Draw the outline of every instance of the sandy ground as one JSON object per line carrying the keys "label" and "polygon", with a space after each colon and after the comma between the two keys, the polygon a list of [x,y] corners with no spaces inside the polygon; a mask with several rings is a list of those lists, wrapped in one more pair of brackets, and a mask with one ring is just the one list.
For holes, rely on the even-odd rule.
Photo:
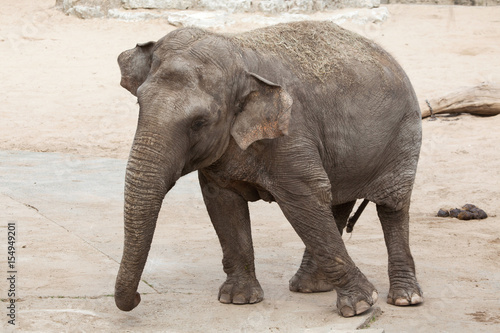
{"label": "sandy ground", "polygon": [[[0,152],[1,239],[5,239],[6,221],[19,221],[21,251],[19,319],[22,330],[37,331],[105,331],[117,329],[135,331],[292,331],[327,332],[331,330],[330,321],[349,329],[354,321],[339,319],[334,310],[334,293],[304,295],[287,292],[287,282],[300,262],[302,244],[275,205],[259,203],[251,205],[258,275],[266,294],[266,301],[254,306],[223,306],[216,301],[216,291],[223,279],[219,246],[195,184],[195,175],[190,175],[177,192],[170,193],[160,216],[159,225],[142,284],[143,304],[129,314],[118,312],[110,296],[121,253],[122,231],[121,201],[123,170],[135,129],[138,109],[133,96],[119,86],[120,75],[116,60],[118,54],[140,42],[158,39],[175,28],[161,21],[127,23],[115,20],[82,20],[64,15],[53,8],[54,0],[32,1],[22,0],[3,4],[0,13]],[[369,326],[391,332],[494,332],[500,329],[500,228],[499,206],[500,188],[500,116],[485,118],[463,115],[423,122],[424,140],[412,205],[411,244],[426,302],[422,306],[405,308],[389,306],[384,301],[388,291],[386,252],[382,234],[373,205],[369,206],[357,224],[353,235],[344,237],[351,256],[379,290],[381,313]],[[500,84],[500,7],[469,7],[389,5],[390,18],[380,26],[347,26],[377,41],[394,55],[408,73],[420,100],[442,95],[457,89],[485,82]],[[481,221],[463,221],[434,217],[439,208],[458,207],[466,203],[474,203],[489,213],[489,218]],[[253,27],[237,24],[220,31],[242,31]],[[2,283],[2,309],[6,306],[6,294]],[[6,324],[4,311],[0,311],[3,328]],[[314,18],[325,18],[328,14],[320,13]],[[7,271],[2,253],[2,271]]]}

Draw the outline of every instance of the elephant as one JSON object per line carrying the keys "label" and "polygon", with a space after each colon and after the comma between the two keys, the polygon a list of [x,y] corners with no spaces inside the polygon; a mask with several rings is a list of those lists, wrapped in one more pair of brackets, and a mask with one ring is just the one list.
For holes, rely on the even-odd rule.
{"label": "elephant", "polygon": [[136,307],[141,299],[137,289],[151,245],[158,215],[165,195],[183,175],[197,170],[203,199],[223,252],[222,265],[227,277],[219,289],[218,298],[221,303],[246,304],[260,302],[263,298],[263,291],[256,277],[248,203],[260,200],[277,203],[284,215],[305,245],[302,262],[289,283],[289,290],[297,292],[313,292],[336,291],[338,315],[349,317],[364,313],[377,301],[378,292],[349,256],[342,238],[342,232],[358,198],[375,203],[387,247],[389,280],[388,303],[403,306],[423,303],[423,293],[417,281],[414,261],[409,247],[409,207],[421,144],[421,114],[415,93],[408,77],[395,59],[373,41],[326,21],[302,21],[276,25],[236,34],[222,34],[194,27],[176,29],[157,41],[140,44],[120,54],[118,60],[121,73],[121,85],[137,97],[139,108],[138,122],[126,169],[124,197],[124,247],[115,287],[115,303],[120,310],[129,311]]}

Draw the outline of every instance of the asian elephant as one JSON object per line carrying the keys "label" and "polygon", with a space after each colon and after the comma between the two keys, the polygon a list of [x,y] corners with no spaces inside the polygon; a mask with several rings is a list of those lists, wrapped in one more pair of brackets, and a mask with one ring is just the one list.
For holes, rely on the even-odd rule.
{"label": "asian elephant", "polygon": [[391,56],[375,43],[330,22],[297,22],[263,28],[240,34],[219,34],[196,28],[179,28],[156,42],[141,44],[120,54],[121,85],[137,97],[140,109],[137,128],[126,170],[124,215],[125,231],[124,251],[115,286],[115,303],[121,310],[130,311],[140,303],[138,285],[148,255],[159,211],[164,197],[180,177],[197,169],[205,204],[223,250],[223,267],[228,279],[220,287],[218,298],[223,303],[256,303],[264,298],[255,271],[248,202],[259,200],[276,202],[305,245],[302,263],[289,285],[291,291],[314,292],[337,290],[337,312],[347,317],[362,313],[377,301],[377,291],[348,255],[341,236],[356,199],[364,198],[376,204],[388,252],[390,288],[387,303],[404,306],[423,302],[423,294],[416,279],[415,267],[409,245],[409,207],[421,143],[421,114],[412,85],[403,70]]}

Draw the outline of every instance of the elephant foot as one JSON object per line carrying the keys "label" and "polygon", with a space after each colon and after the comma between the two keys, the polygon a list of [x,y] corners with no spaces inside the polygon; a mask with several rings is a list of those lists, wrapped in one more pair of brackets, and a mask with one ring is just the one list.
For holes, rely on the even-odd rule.
{"label": "elephant foot", "polygon": [[307,273],[301,270],[300,270],[289,280],[289,287],[290,291],[297,292],[307,293],[320,292],[326,292],[334,290],[334,285],[327,280],[326,275],[318,271],[314,273]]}
{"label": "elephant foot", "polygon": [[350,317],[361,314],[370,309],[372,305],[376,303],[378,298],[378,293],[375,288],[359,270],[356,279],[353,279],[348,288],[337,288],[337,309],[340,315],[344,317]]}
{"label": "elephant foot", "polygon": [[421,289],[416,281],[415,281],[407,286],[391,286],[390,290],[387,297],[387,303],[392,305],[401,306],[405,306],[414,305],[418,304],[423,303],[423,293]]}
{"label": "elephant foot", "polygon": [[257,303],[263,300],[264,293],[257,279],[253,278],[244,279],[240,278],[229,278],[222,284],[219,291],[218,298],[221,303],[228,304],[250,304]]}

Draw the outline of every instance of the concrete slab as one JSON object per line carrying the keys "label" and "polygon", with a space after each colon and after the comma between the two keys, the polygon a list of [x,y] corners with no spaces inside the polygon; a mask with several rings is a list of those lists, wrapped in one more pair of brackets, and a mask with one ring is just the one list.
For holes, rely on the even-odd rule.
{"label": "concrete slab", "polygon": [[[352,331],[370,321],[377,313],[372,311],[362,316],[349,319],[339,317],[334,309],[335,293],[305,294],[288,292],[288,280],[294,273],[301,259],[303,245],[277,207],[262,203],[252,204],[257,273],[266,295],[262,303],[246,306],[223,305],[216,300],[218,288],[225,278],[221,263],[221,250],[205,209],[198,186],[196,173],[182,178],[166,198],[159,219],[154,241],[139,290],[144,301],[133,312],[125,313],[115,307],[112,295],[122,249],[123,233],[122,213],[125,160],[83,157],[56,153],[39,153],[15,151],[0,151],[0,231],[5,236],[7,223],[16,222],[17,296],[17,327],[24,331],[63,331],[74,330],[100,332],[113,331],[166,332],[228,332],[237,330],[244,332],[276,331],[299,332],[339,332]],[[6,267],[5,256],[1,255],[1,267]],[[2,253],[6,252],[6,242],[2,242]],[[2,292],[2,301],[6,302],[6,292]],[[5,319],[1,327],[9,328]]]}

